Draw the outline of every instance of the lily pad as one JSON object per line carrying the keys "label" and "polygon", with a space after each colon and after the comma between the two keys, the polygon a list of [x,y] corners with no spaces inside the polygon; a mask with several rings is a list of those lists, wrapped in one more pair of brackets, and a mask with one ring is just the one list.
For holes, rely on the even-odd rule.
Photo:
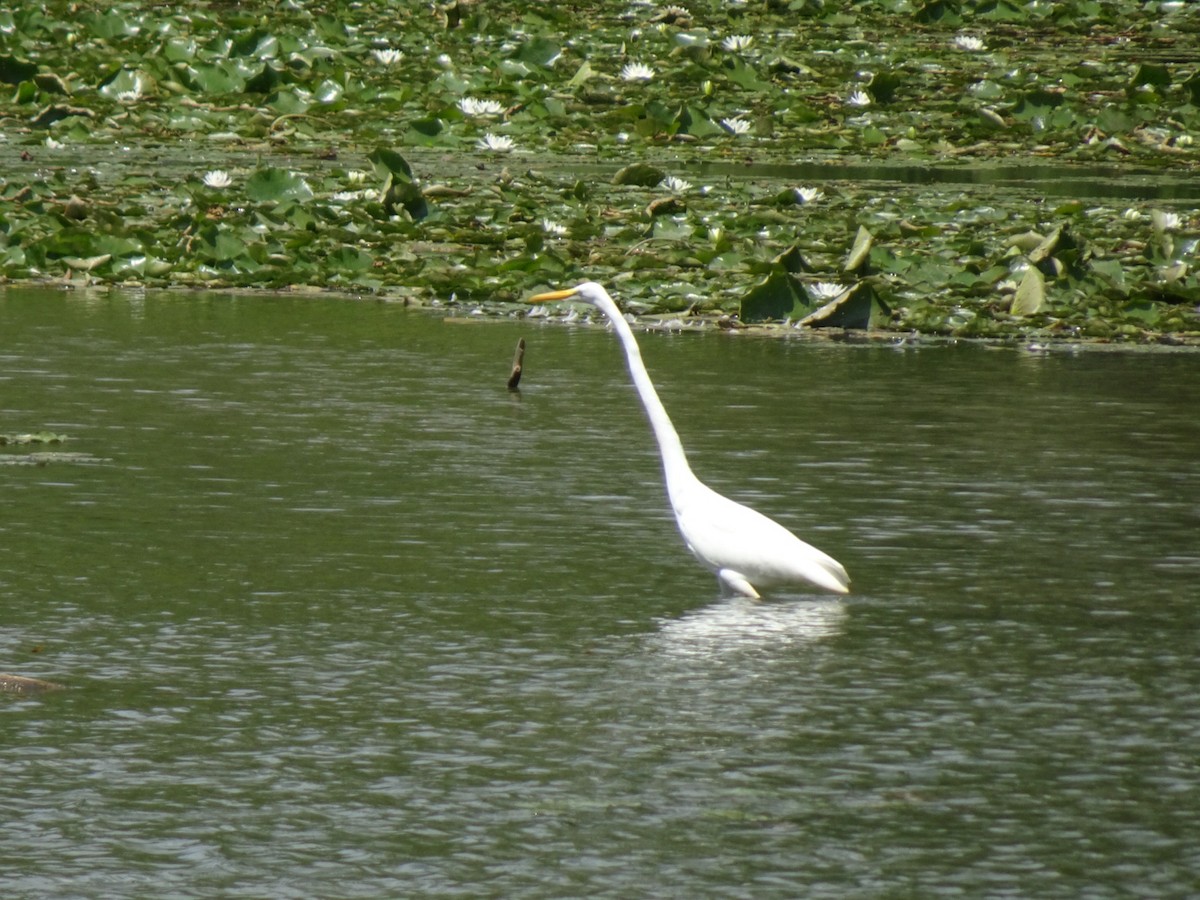
{"label": "lily pad", "polygon": [[748,323],[778,320],[805,315],[812,311],[814,307],[800,281],[786,271],[774,271],[742,297],[739,308],[739,318]]}
{"label": "lily pad", "polygon": [[304,178],[298,174],[278,167],[266,167],[257,170],[246,180],[245,190],[249,199],[260,202],[290,200],[310,200],[313,196],[313,191]]}
{"label": "lily pad", "polygon": [[660,168],[649,164],[639,162],[628,165],[619,170],[612,178],[612,185],[628,185],[646,187],[653,187],[659,184],[666,176],[666,172]]}
{"label": "lily pad", "polygon": [[1041,311],[1046,302],[1045,291],[1045,281],[1039,269],[1031,264],[1026,270],[1012,300],[1010,311],[1014,316],[1028,316]]}
{"label": "lily pad", "polygon": [[840,327],[854,329],[866,329],[881,320],[886,320],[890,315],[890,309],[869,284],[861,283],[845,293],[804,317],[797,324],[810,327]]}
{"label": "lily pad", "polygon": [[38,66],[33,63],[15,58],[9,55],[0,55],[0,82],[15,85],[31,80],[38,73]]}
{"label": "lily pad", "polygon": [[865,227],[860,226],[856,234],[856,238],[843,267],[845,272],[853,272],[861,268],[868,259],[873,242],[873,236]]}
{"label": "lily pad", "polygon": [[378,147],[368,158],[374,166],[377,174],[384,179],[383,202],[385,211],[389,216],[394,214],[397,206],[402,207],[414,222],[424,218],[429,214],[429,208],[426,198],[419,188],[407,160],[399,153],[386,147]]}

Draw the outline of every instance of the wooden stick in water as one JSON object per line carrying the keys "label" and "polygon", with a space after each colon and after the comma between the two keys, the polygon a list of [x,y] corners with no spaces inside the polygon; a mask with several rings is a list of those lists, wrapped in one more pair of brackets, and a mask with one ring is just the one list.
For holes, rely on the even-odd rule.
{"label": "wooden stick in water", "polygon": [[522,337],[518,342],[513,362],[512,371],[508,380],[507,384],[508,390],[517,390],[521,378],[525,348],[525,342]]}

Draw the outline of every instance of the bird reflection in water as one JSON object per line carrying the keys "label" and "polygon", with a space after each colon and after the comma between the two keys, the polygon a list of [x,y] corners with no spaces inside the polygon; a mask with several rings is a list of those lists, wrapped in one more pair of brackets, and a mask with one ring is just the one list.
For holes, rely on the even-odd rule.
{"label": "bird reflection in water", "polygon": [[686,614],[677,619],[663,620],[653,642],[661,651],[673,656],[688,657],[708,657],[812,643],[839,634],[846,616],[846,605],[838,600],[787,601],[764,603],[738,596]]}

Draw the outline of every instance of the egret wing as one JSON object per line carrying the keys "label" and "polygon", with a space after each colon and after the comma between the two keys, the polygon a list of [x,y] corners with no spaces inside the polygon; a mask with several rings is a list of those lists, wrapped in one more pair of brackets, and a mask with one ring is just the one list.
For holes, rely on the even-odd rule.
{"label": "egret wing", "polygon": [[693,491],[676,506],[676,515],[680,530],[689,547],[699,560],[715,572],[725,569],[739,573],[750,583],[757,586],[808,581],[828,590],[843,593],[847,590],[848,578],[843,567],[833,558],[798,538],[783,526],[763,514],[723,496],[701,484],[702,491]]}

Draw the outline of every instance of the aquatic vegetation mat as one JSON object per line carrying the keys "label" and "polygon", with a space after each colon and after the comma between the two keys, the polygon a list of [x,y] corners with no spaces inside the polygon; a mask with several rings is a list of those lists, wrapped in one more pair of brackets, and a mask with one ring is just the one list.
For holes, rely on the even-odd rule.
{"label": "aquatic vegetation mat", "polygon": [[683,4],[363,3],[342,7],[290,0],[280,4],[36,4],[0,11],[0,278],[126,285],[333,289],[504,314],[538,287],[590,278],[612,284],[632,310],[671,316],[966,335],[1033,335],[1189,342],[1200,336],[1196,170],[1200,149],[1200,9],[1187,3],[1083,0],[1062,3],[713,0]]}

